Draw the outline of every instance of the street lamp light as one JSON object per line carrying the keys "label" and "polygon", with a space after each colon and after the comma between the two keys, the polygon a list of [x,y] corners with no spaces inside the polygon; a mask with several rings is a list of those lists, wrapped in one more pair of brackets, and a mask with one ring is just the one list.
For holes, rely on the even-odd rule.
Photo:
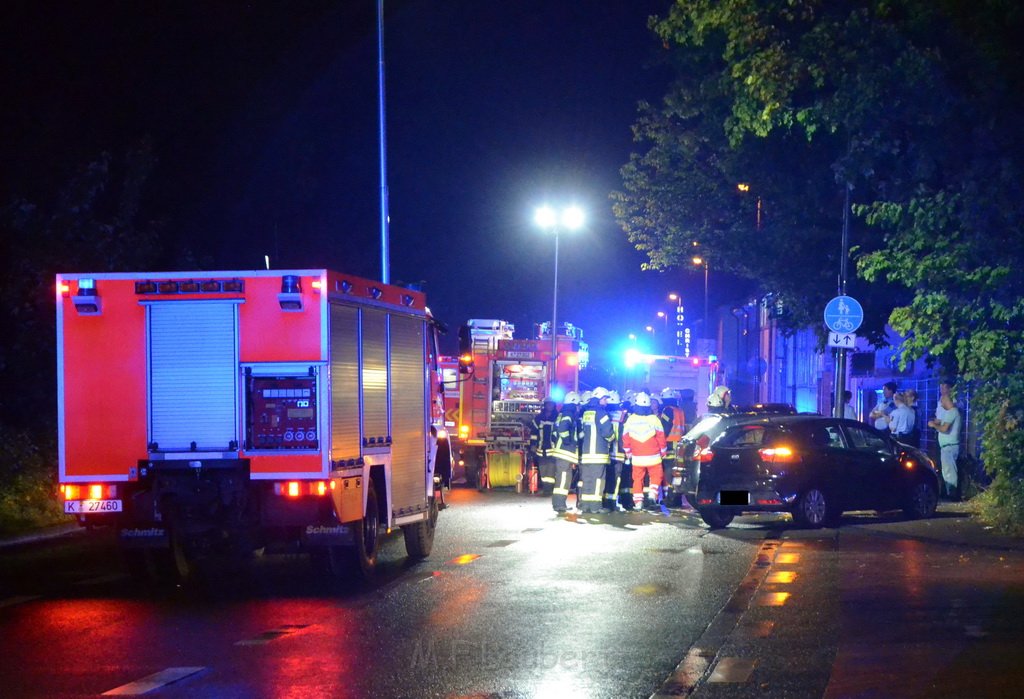
{"label": "street lamp light", "polygon": [[554,264],[553,305],[551,327],[551,347],[552,363],[549,384],[554,385],[558,357],[557,334],[557,312],[559,233],[564,230],[570,232],[578,230],[584,225],[585,215],[582,209],[576,205],[569,206],[559,211],[548,205],[544,205],[536,209],[534,219],[536,225],[543,230],[553,232],[555,241]]}
{"label": "street lamp light", "polygon": [[709,337],[707,328],[708,324],[708,294],[709,268],[707,259],[697,256],[693,256],[692,263],[697,267],[703,266],[704,270],[704,300],[703,333],[705,338]]}

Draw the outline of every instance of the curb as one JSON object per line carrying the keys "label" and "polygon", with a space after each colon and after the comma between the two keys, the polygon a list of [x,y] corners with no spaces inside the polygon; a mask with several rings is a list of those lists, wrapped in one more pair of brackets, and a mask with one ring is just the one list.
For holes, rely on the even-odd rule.
{"label": "curb", "polygon": [[70,523],[41,529],[23,534],[0,538],[0,549],[11,547],[23,544],[53,539],[72,534],[78,531],[85,531],[82,527],[76,523]]}

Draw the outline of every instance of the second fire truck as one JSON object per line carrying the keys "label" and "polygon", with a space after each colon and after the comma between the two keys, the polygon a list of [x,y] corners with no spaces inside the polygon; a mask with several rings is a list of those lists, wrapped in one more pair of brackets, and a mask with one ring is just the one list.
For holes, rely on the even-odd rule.
{"label": "second fire truck", "polygon": [[457,430],[452,433],[453,452],[464,471],[467,484],[479,487],[520,486],[524,474],[528,442],[528,427],[534,416],[540,412],[544,399],[552,395],[559,400],[569,391],[577,390],[579,371],[587,364],[588,350],[579,328],[567,323],[561,326],[557,338],[557,361],[552,369],[552,347],[549,323],[539,325],[533,339],[516,339],[514,324],[501,320],[471,319],[459,331],[460,355],[459,364]]}

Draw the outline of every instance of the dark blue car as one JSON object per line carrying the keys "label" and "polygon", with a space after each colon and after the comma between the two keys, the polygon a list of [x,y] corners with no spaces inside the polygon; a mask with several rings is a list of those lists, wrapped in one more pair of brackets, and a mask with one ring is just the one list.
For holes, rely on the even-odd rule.
{"label": "dark blue car", "polygon": [[797,523],[807,527],[837,526],[844,511],[902,509],[909,518],[929,518],[936,509],[940,480],[934,464],[926,454],[856,421],[813,415],[789,415],[724,420],[716,437],[698,436],[686,458],[685,496],[711,528],[726,527],[736,515],[749,512],[790,512]]}

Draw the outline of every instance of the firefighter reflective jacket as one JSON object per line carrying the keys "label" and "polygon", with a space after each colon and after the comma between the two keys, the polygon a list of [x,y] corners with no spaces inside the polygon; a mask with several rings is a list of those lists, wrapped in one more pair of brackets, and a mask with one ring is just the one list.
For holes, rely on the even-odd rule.
{"label": "firefighter reflective jacket", "polygon": [[615,436],[611,420],[606,410],[595,398],[585,408],[581,419],[582,447],[580,464],[610,464],[610,453],[613,440]]}
{"label": "firefighter reflective jacket", "polygon": [[565,405],[555,421],[553,439],[553,447],[549,450],[548,455],[560,460],[573,464],[578,462],[579,429],[576,417],[576,405]]}
{"label": "firefighter reflective jacket", "polygon": [[542,412],[535,416],[530,425],[530,450],[542,456],[547,456],[549,451],[553,446],[553,433],[554,427],[558,414],[556,410],[546,411],[542,410]]}
{"label": "firefighter reflective jacket", "polygon": [[[623,446],[627,459],[631,459],[633,467],[641,467],[660,466],[663,457],[666,452],[666,443],[664,431],[661,421],[656,415],[650,414],[649,409],[638,408],[636,413],[629,415],[623,426]],[[648,414],[640,414],[641,409]]]}
{"label": "firefighter reflective jacket", "polygon": [[684,410],[676,405],[669,404],[664,410],[664,414],[670,417],[668,431],[666,434],[666,441],[672,443],[680,441],[686,432],[686,420]]}
{"label": "firefighter reflective jacket", "polygon": [[625,454],[623,449],[622,434],[623,424],[626,418],[626,411],[617,406],[615,409],[609,412],[613,429],[613,439],[611,443],[611,450],[610,454],[613,461],[623,462],[625,458]]}

